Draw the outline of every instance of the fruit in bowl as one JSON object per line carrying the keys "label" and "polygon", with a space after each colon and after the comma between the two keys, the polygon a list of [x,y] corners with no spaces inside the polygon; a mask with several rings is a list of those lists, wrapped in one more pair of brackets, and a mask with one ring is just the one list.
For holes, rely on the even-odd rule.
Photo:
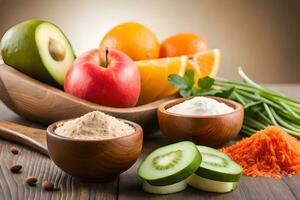
{"label": "fruit in bowl", "polygon": [[[98,104],[114,107],[132,107],[136,105],[143,105],[173,95],[178,90],[168,83],[168,76],[171,74],[177,74],[183,76],[187,69],[193,69],[195,75],[195,79],[208,75],[213,77],[217,73],[220,63],[220,51],[217,49],[207,50],[207,43],[201,36],[190,33],[182,33],[171,36],[165,40],[160,44],[152,31],[143,25],[133,22],[129,22],[118,25],[109,31],[102,40],[100,46],[100,50],[94,50],[81,56],[73,63],[75,57],[71,45],[60,29],[52,23],[40,20],[29,20],[16,25],[9,30],[4,36],[2,40],[1,52],[5,63],[34,78],[54,86],[64,85],[66,92],[76,96]],[[107,47],[109,48],[109,53],[104,53]]]}
{"label": "fruit in bowl", "polygon": [[43,82],[56,86],[65,84],[64,83],[65,76],[75,57],[72,47],[70,43],[62,31],[55,25],[49,22],[41,20],[29,20],[18,24],[9,29],[4,35],[1,41],[1,54],[5,63],[30,76]]}
{"label": "fruit in bowl", "polygon": [[66,92],[86,100],[107,106],[116,107],[132,107],[136,105],[140,94],[141,85],[140,82],[140,75],[134,62],[124,53],[118,50],[109,48],[100,48],[98,49],[91,50],[83,54],[76,59],[68,72],[65,81],[64,88]]}
{"label": "fruit in bowl", "polygon": [[138,60],[142,60],[158,58],[159,54],[159,43],[154,33],[150,29],[143,25],[135,22],[126,22],[115,27],[108,32],[104,37],[101,42],[100,47],[104,47],[104,48],[108,47],[117,49],[125,53],[135,61]]}
{"label": "fruit in bowl", "polygon": [[188,56],[182,56],[180,57],[168,58],[154,59],[138,61],[135,62],[138,67],[139,71],[141,75],[141,92],[138,104],[140,105],[148,103],[171,95],[176,93],[177,89],[170,85],[168,81],[168,74],[177,74],[183,76],[185,71],[188,60]]}

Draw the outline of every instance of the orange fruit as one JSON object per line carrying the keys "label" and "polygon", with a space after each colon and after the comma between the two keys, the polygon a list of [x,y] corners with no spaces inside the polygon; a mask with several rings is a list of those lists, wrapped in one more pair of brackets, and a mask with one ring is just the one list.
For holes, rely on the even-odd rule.
{"label": "orange fruit", "polygon": [[155,59],[136,61],[135,63],[139,70],[141,77],[141,91],[138,103],[140,105],[152,102],[158,100],[176,93],[178,88],[174,88],[169,82],[167,77],[171,74],[177,74],[183,76],[187,68],[188,69],[193,69],[195,76],[195,84],[199,77],[203,77],[207,75],[214,77],[218,71],[220,64],[220,50],[218,49],[211,50],[199,52],[191,56],[184,56]]}
{"label": "orange fruit", "polygon": [[207,42],[200,36],[196,34],[190,33],[181,33],[171,36],[163,41],[160,46],[160,57],[172,57],[184,55],[191,55],[196,53],[200,51],[207,50],[208,48]]}
{"label": "orange fruit", "polygon": [[178,74],[183,76],[188,62],[188,56],[182,56],[180,57],[156,59],[139,61],[135,62],[140,72],[141,76],[141,91],[139,100],[138,104],[140,105],[148,103],[165,97],[176,93],[177,89],[170,85],[168,81],[168,76],[171,74]]}
{"label": "orange fruit", "polygon": [[125,53],[135,61],[149,59],[158,58],[159,54],[159,43],[154,33],[149,29],[143,25],[133,22],[128,22],[119,25],[110,30],[104,37],[101,42],[99,46],[105,47],[109,47],[117,49],[122,51]]}
{"label": "orange fruit", "polygon": [[187,68],[190,68],[194,70],[195,75],[195,79],[198,80],[198,78],[201,78],[207,76],[214,77],[217,73],[219,69],[220,65],[221,55],[221,51],[218,49],[212,49],[214,50],[202,51],[197,53],[193,55],[192,56],[190,60]]}

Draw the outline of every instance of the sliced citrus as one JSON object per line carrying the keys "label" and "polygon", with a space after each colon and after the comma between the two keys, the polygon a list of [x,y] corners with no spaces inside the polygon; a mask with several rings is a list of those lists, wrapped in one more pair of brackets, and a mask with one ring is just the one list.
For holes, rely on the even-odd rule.
{"label": "sliced citrus", "polygon": [[141,91],[139,101],[138,103],[139,105],[148,103],[165,97],[176,93],[176,88],[172,87],[168,81],[168,75],[173,74],[177,74],[183,76],[187,65],[188,60],[188,56],[182,56],[178,57],[168,58],[156,59],[144,60],[135,62],[140,72],[141,76]]}
{"label": "sliced citrus", "polygon": [[217,73],[219,69],[221,56],[221,53],[219,49],[212,49],[214,50],[202,51],[201,51],[191,56],[193,57],[189,60],[188,68],[192,68],[194,70],[196,78],[195,76],[195,80],[196,79],[203,77],[208,76],[214,77]]}
{"label": "sliced citrus", "polygon": [[199,77],[203,77],[208,75],[214,77],[218,71],[220,63],[220,49],[213,49],[215,50],[202,51],[190,56],[170,57],[166,58],[145,60],[135,62],[140,72],[141,76],[141,92],[138,104],[140,105],[148,103],[171,95],[177,92],[177,89],[170,85],[167,77],[171,74],[177,74],[183,76],[187,68],[188,69],[193,69],[195,73],[195,84]]}
{"label": "sliced citrus", "polygon": [[176,93],[177,89],[170,84],[168,80],[168,76],[172,74],[176,74],[182,76],[184,75],[188,61],[188,57],[186,56],[182,56],[180,57],[170,58],[171,61],[170,61],[168,66],[167,75],[164,79],[164,83],[168,83],[163,85],[166,86],[162,88],[162,91],[158,97],[158,99],[160,99],[171,95],[175,93]]}

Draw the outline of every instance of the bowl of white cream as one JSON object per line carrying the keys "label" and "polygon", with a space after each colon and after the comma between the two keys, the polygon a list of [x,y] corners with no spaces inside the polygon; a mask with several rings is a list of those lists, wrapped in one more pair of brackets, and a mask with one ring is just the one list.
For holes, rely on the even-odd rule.
{"label": "bowl of white cream", "polygon": [[226,143],[235,137],[241,129],[244,117],[244,110],[242,105],[236,102],[230,100],[217,97],[210,97],[198,96],[200,97],[177,98],[164,103],[160,105],[157,111],[160,129],[171,141],[182,141],[187,140],[192,141],[198,144],[214,147],[218,147]]}

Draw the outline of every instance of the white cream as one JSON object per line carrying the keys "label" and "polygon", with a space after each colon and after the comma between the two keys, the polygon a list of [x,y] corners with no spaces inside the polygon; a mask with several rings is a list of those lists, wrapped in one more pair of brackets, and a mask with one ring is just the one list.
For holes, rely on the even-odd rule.
{"label": "white cream", "polygon": [[233,112],[234,110],[233,108],[223,103],[219,102],[214,99],[205,97],[195,97],[193,98],[185,101],[172,107],[167,109],[166,111],[170,113],[185,115],[196,115],[200,116],[209,115],[219,115]]}

